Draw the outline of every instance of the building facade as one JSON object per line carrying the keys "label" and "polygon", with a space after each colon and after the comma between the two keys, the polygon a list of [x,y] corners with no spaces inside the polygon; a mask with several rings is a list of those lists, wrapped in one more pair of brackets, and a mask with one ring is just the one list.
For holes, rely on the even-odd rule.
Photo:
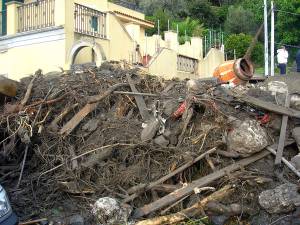
{"label": "building facade", "polygon": [[154,28],[154,23],[146,20],[145,15],[137,10],[132,5],[120,1],[117,5],[106,0],[21,0],[17,1],[1,0],[0,6],[2,10],[0,26],[0,74],[16,80],[33,73],[40,68],[45,73],[61,69],[70,69],[73,64],[95,63],[99,67],[103,61],[109,60],[118,61],[124,60],[130,63],[139,64],[143,68],[151,73],[168,78],[178,77],[183,78],[195,78],[201,76],[211,76],[209,69],[214,68],[224,60],[223,52],[213,49],[203,59],[202,38],[194,37],[183,45],[178,44],[176,32],[169,31],[164,34],[164,39],[158,35],[147,37],[145,33],[146,28]]}

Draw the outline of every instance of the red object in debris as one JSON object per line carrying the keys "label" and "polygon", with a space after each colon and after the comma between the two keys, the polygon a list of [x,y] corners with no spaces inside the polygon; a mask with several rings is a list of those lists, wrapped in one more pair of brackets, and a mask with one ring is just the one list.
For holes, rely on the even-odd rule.
{"label": "red object in debris", "polygon": [[176,119],[181,116],[182,116],[186,109],[186,101],[184,101],[174,113],[173,112],[172,118]]}
{"label": "red object in debris", "polygon": [[270,122],[270,118],[271,119],[269,114],[265,114],[264,116],[260,118],[260,123],[262,124],[266,124]]}
{"label": "red object in debris", "polygon": [[147,55],[143,56],[142,62],[143,66],[147,66],[150,61],[152,57],[150,55]]}

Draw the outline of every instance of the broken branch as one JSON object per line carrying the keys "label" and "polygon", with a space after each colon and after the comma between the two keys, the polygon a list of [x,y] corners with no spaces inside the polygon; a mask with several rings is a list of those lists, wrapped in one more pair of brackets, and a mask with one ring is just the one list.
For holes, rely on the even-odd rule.
{"label": "broken branch", "polygon": [[203,209],[208,202],[213,201],[218,201],[229,195],[233,193],[234,189],[231,185],[228,185],[213,193],[207,197],[190,207],[179,212],[172,214],[164,216],[162,216],[138,222],[136,225],[166,225],[171,224],[178,223],[187,219],[187,218],[194,217],[199,214],[201,214],[202,209]]}
{"label": "broken branch", "polygon": [[[144,191],[147,191],[160,184],[166,181],[172,177],[180,173],[205,157],[205,156],[210,154],[217,150],[215,149],[217,148],[213,148],[202,154],[193,160],[192,160],[165,176],[156,181],[150,183],[145,187],[143,187]],[[123,200],[125,203],[129,202],[133,200],[137,197],[139,196],[140,192],[137,192]]]}
{"label": "broken branch", "polygon": [[27,103],[30,97],[32,90],[34,82],[37,76],[34,76],[30,82],[27,88],[26,93],[22,101],[21,102],[21,106],[24,107]]}
{"label": "broken branch", "polygon": [[232,172],[239,169],[244,166],[246,166],[270,154],[268,151],[265,150],[248,158],[244,159],[241,160],[222,169],[192,182],[192,183],[185,187],[177,191],[173,192],[166,196],[156,201],[135,210],[134,213],[134,218],[139,218],[149,214],[169,205],[188,195],[190,195],[194,190],[196,188],[202,187],[208,185],[212,182],[226,175],[227,173]]}

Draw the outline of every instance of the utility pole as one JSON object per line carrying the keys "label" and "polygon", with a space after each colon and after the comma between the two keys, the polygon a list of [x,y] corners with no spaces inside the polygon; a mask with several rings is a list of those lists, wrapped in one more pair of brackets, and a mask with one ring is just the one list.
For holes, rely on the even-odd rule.
{"label": "utility pole", "polygon": [[265,58],[265,76],[268,76],[269,74],[269,60],[268,39],[268,19],[267,4],[267,0],[264,0],[264,46]]}
{"label": "utility pole", "polygon": [[170,31],[170,20],[168,18],[168,31]]}
{"label": "utility pole", "polygon": [[160,35],[160,21],[158,19],[157,24],[158,24],[157,31],[158,35]]}
{"label": "utility pole", "polygon": [[275,72],[274,73],[275,67],[275,16],[274,3],[275,2],[271,1],[271,72],[270,70],[271,76],[274,76]]}

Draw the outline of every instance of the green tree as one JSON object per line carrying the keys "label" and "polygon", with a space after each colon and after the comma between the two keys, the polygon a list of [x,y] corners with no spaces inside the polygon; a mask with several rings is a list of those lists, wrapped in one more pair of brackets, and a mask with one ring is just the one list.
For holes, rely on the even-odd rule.
{"label": "green tree", "polygon": [[[246,52],[252,41],[253,37],[251,35],[241,34],[233,34],[228,36],[225,42],[225,52],[229,52],[229,56],[233,57],[233,53],[235,49],[236,54],[236,57],[239,58],[243,57]],[[255,47],[252,53],[251,58],[253,62],[257,65],[261,66],[263,63],[263,58],[264,50],[263,45],[259,42],[258,42]]]}
{"label": "green tree", "polygon": [[180,16],[181,15],[185,16],[187,12],[186,7],[186,0],[140,0],[139,5],[147,15],[154,15],[156,11],[161,9],[162,10],[165,12],[167,12],[173,16],[175,18]]}
{"label": "green tree", "polygon": [[[281,10],[276,13],[276,42],[279,42],[283,44],[287,44],[298,45],[300,44],[300,1],[298,0],[288,0],[290,1],[282,0],[277,0],[275,1],[276,9]],[[296,13],[294,14],[290,14],[286,12]]]}
{"label": "green tree", "polygon": [[160,33],[167,30],[168,28],[168,20],[171,20],[172,18],[169,12],[166,12],[162,9],[158,9],[154,14],[153,16],[147,16],[146,18],[149,20],[154,22],[155,23],[155,27],[147,30],[147,34],[150,35],[156,34],[158,30],[158,19],[159,21]]}
{"label": "green tree", "polygon": [[211,3],[207,0],[186,0],[186,4],[188,4],[188,13],[191,18],[200,20],[207,26],[219,26],[219,20],[217,16],[213,10]]}
{"label": "green tree", "polygon": [[241,33],[251,34],[255,33],[256,27],[257,27],[255,22],[254,15],[251,11],[245,9],[241,6],[230,6],[228,10],[227,18],[225,24],[225,31],[228,33],[238,34]]}
{"label": "green tree", "polygon": [[189,17],[188,16],[185,20],[177,22],[172,22],[172,27],[171,25],[172,30],[177,30],[177,24],[178,26],[179,37],[179,41],[181,44],[183,43],[187,40],[189,40],[191,36],[197,36],[199,37],[203,35],[204,28],[203,24],[201,24],[199,20],[194,20]]}

